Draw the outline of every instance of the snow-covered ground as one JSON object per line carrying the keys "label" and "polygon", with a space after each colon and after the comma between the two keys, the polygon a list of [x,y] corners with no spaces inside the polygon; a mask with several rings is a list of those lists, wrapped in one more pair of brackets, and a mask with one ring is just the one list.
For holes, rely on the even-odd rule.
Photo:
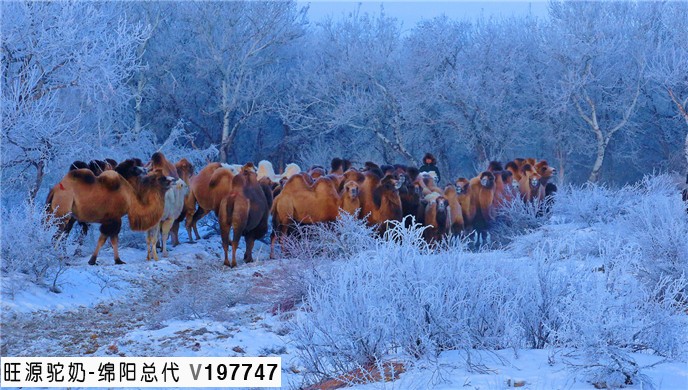
{"label": "snow-covered ground", "polygon": [[[293,336],[295,308],[300,307],[304,291],[297,288],[298,269],[308,263],[286,259],[268,260],[269,245],[258,241],[254,250],[255,262],[247,264],[242,261],[243,249],[238,250],[239,266],[233,270],[223,266],[220,237],[206,230],[205,238],[191,244],[186,242],[186,235],[181,231],[182,245],[170,248],[170,256],[157,261],[146,261],[143,246],[122,248],[121,256],[127,265],[113,265],[111,247],[101,251],[97,266],[87,266],[88,256],[75,258],[60,279],[61,294],[49,292],[47,287],[24,281],[17,275],[3,279],[2,308],[2,356],[282,356],[283,388],[300,388],[312,384],[306,382],[307,364],[301,360]],[[488,389],[518,387],[526,389],[593,389],[593,384],[575,368],[582,358],[573,349],[534,349],[470,350],[471,369],[466,365],[467,351],[446,351],[431,359],[411,360],[401,358],[406,370],[394,381],[352,385],[356,389]],[[524,235],[506,250],[469,253],[470,261],[494,262],[495,253],[506,263],[522,261],[532,255],[533,244],[548,236],[565,234],[568,238],[557,250],[561,255],[586,248],[590,251],[593,266],[598,236],[621,228],[612,226],[602,229],[599,224],[588,225],[561,220]],[[688,389],[688,365],[685,361],[666,360],[650,353],[630,353],[644,375],[644,382],[626,385],[630,389],[646,388],[650,384],[657,389]],[[572,242],[579,242],[574,248],[566,248]]]}

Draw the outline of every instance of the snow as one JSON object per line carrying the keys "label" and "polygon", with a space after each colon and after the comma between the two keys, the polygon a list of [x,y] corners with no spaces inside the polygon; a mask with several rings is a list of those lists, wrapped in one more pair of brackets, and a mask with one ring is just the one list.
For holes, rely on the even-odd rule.
{"label": "snow", "polygon": [[[76,257],[60,281],[61,294],[49,292],[46,287],[28,283],[10,295],[3,290],[2,300],[3,322],[3,355],[12,356],[282,356],[283,387],[294,388],[304,387],[304,368],[291,337],[289,323],[293,313],[287,305],[284,312],[275,309],[288,298],[293,268],[299,264],[289,259],[268,260],[269,246],[261,241],[256,244],[253,263],[247,264],[240,260],[238,268],[230,269],[222,265],[222,251],[219,237],[206,229],[201,235],[208,237],[192,244],[186,243],[186,233],[180,232],[181,245],[170,249],[170,256],[157,262],[145,260],[145,250],[129,247],[121,248],[121,256],[127,265],[113,265],[111,247],[101,251],[97,266],[87,266],[88,256]],[[466,366],[465,351],[447,351],[430,360],[404,361],[407,369],[396,381],[352,385],[352,389],[483,389],[508,388],[524,383],[523,389],[592,389],[592,384],[571,367],[581,360],[572,350],[558,349],[533,350],[523,349],[492,350],[471,350],[471,361],[483,369],[471,370]],[[540,230],[521,236],[507,250],[467,253],[467,259],[493,261],[498,257],[506,263],[520,264],[531,255],[534,243],[544,236],[566,234],[571,240],[592,244],[599,235],[615,229],[612,225],[603,229],[579,223],[557,220]],[[688,389],[688,365],[681,361],[660,362],[661,357],[633,352],[632,357],[645,368],[642,372],[656,389]],[[187,302],[183,299],[192,291],[207,291],[208,301]],[[596,250],[585,243],[575,248],[589,248],[592,254]],[[629,389],[644,388],[642,384],[632,384]],[[243,257],[243,241],[237,257]],[[194,310],[181,310],[188,305]]]}

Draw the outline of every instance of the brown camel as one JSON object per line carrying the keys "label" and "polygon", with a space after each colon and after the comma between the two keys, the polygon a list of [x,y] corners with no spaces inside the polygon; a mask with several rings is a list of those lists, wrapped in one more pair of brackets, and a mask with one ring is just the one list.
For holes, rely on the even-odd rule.
{"label": "brown camel", "polygon": [[457,190],[456,186],[452,184],[448,184],[445,188],[444,193],[444,198],[447,200],[450,212],[449,218],[450,222],[450,229],[453,236],[459,236],[464,228],[464,220],[460,200],[461,194]]}
{"label": "brown camel", "polygon": [[[109,237],[113,247],[115,264],[124,264],[118,255],[118,234],[121,228],[121,217],[128,215],[131,229],[137,231],[146,231],[159,222],[163,212],[164,202],[163,197],[172,180],[162,175],[140,176],[140,169],[133,160],[127,160],[118,166],[116,171],[106,171],[97,177],[88,169],[78,169],[69,172],[48,196],[49,210],[54,213],[54,217],[60,218],[70,215],[76,221],[102,224],[100,230],[101,234],[94,252],[89,261],[90,266],[95,264],[99,250]],[[59,229],[64,232],[69,228],[64,224]]]}
{"label": "brown camel", "polygon": [[[185,200],[185,223],[187,232],[190,240],[192,227],[197,234],[197,222],[211,211],[215,211],[216,215],[219,215],[220,202],[224,199],[231,189],[231,182],[234,175],[230,169],[223,166],[221,163],[214,162],[208,164],[196,175],[190,178],[190,191],[189,195]],[[216,171],[219,171],[214,179],[212,188],[210,184]],[[198,210],[194,207],[198,203]],[[201,236],[197,235],[197,239]]]}
{"label": "brown camel", "polygon": [[157,169],[161,169],[162,174],[166,176],[170,176],[176,179],[180,178],[175,165],[168,160],[166,158],[162,152],[155,152],[151,157],[151,161],[147,165],[150,171]]}
{"label": "brown camel", "polygon": [[424,224],[427,226],[423,232],[423,236],[427,243],[432,243],[440,241],[446,236],[450,229],[450,214],[449,216],[450,206],[448,200],[443,196],[435,192],[432,192],[424,197],[421,201],[421,204],[424,210]]}
{"label": "brown camel", "polygon": [[[182,213],[179,216],[174,222],[170,231],[173,246],[179,245],[178,232],[180,223],[185,220],[186,216],[189,215],[194,216],[196,209],[196,202],[191,190],[191,178],[195,175],[194,167],[187,159],[182,158],[174,165],[180,177],[186,184],[189,189],[188,193],[184,198],[184,205]],[[201,239],[195,224],[192,224],[193,233],[195,233],[196,239]],[[191,234],[191,229],[187,230],[189,242],[193,242],[193,237]]]}
{"label": "brown camel", "polygon": [[494,201],[495,185],[495,177],[492,172],[486,171],[469,181],[469,190],[470,202],[466,220],[470,221],[471,227],[477,231],[477,241],[484,241],[487,237],[487,230],[491,225],[495,218],[493,205]]}
{"label": "brown camel", "polygon": [[355,181],[342,182],[343,188],[340,193],[340,207],[343,211],[348,213],[352,215],[357,218],[361,208],[359,195],[360,193],[359,184]]}
{"label": "brown camel", "polygon": [[527,203],[537,198],[540,190],[540,175],[535,171],[534,167],[529,164],[525,164],[520,171],[521,176],[518,181],[519,185],[519,189],[522,197]]}
{"label": "brown camel", "polygon": [[405,181],[404,176],[397,179],[395,176],[389,175],[384,177],[373,191],[373,208],[367,222],[371,225],[376,225],[379,233],[382,237],[388,228],[388,221],[401,221],[403,216],[403,212],[399,190]]}
{"label": "brown camel", "polygon": [[277,239],[282,239],[293,225],[297,223],[310,224],[321,222],[330,222],[336,220],[339,214],[340,198],[332,179],[322,176],[311,185],[307,180],[307,174],[296,174],[285,183],[281,192],[274,200],[271,211],[272,215],[273,231],[271,238],[271,258],[274,258],[274,246]]}
{"label": "brown camel", "polygon": [[[232,178],[232,188],[220,210],[218,217],[220,223],[222,242],[225,256],[224,265],[232,267],[237,267],[236,252],[241,235],[245,237],[246,245],[244,259],[246,263],[253,262],[252,251],[256,239],[262,238],[268,232],[268,218],[273,199],[270,187],[258,183],[256,170],[253,164],[249,163],[243,167],[240,173]],[[230,263],[228,257],[229,234],[230,228],[234,230],[232,244],[232,262]]]}

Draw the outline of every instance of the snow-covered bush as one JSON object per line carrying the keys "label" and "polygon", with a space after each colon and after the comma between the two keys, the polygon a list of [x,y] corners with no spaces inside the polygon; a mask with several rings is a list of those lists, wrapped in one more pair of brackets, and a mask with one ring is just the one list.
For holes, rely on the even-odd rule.
{"label": "snow-covered bush", "polygon": [[289,257],[298,257],[304,259],[328,259],[349,258],[361,252],[374,248],[376,244],[374,228],[366,226],[365,222],[348,213],[341,213],[339,218],[334,222],[323,224],[302,225],[296,224],[293,233],[281,239],[282,243],[282,255]]}
{"label": "snow-covered bush", "polygon": [[614,190],[602,185],[587,183],[581,187],[567,186],[559,189],[552,210],[553,214],[562,218],[566,222],[586,223],[589,227],[596,223],[609,223],[619,216],[627,212],[637,196],[636,186],[626,186],[618,190]]}
{"label": "snow-covered bush", "polygon": [[509,201],[505,202],[496,209],[497,217],[495,222],[491,228],[490,233],[494,242],[504,245],[509,243],[516,237],[533,231],[543,225],[546,221],[548,216],[544,212],[541,202],[536,200],[532,202],[524,202],[520,197],[516,197]]}
{"label": "snow-covered bush", "polygon": [[571,365],[588,380],[614,386],[644,382],[643,369],[632,357],[633,352],[647,352],[671,359],[683,357],[688,352],[686,289],[685,269],[688,259],[685,254],[686,218],[675,190],[662,177],[646,179],[636,185],[617,190],[591,186],[582,189],[568,188],[557,204],[574,198],[586,204],[580,205],[559,204],[559,213],[566,218],[526,219],[523,225],[541,223],[545,225],[517,239],[503,251],[467,253],[460,246],[432,248],[423,242],[421,228],[395,226],[384,239],[377,238],[371,248],[360,252],[328,251],[322,253],[345,260],[332,262],[319,276],[308,280],[309,288],[304,309],[295,316],[292,335],[312,380],[335,375],[388,359],[426,359],[446,350],[466,351],[466,366],[473,367],[477,361],[468,359],[470,352],[508,348],[554,348],[574,351]]}
{"label": "snow-covered bush", "polygon": [[623,224],[627,227],[629,244],[637,247],[638,256],[632,261],[638,268],[634,270],[640,278],[654,284],[664,277],[669,277],[676,279],[688,275],[688,220],[685,213],[685,206],[682,202],[678,192],[674,190],[674,194],[650,193],[642,194],[638,201],[634,206],[622,219]]}
{"label": "snow-covered bush", "polygon": [[44,206],[38,202],[25,201],[14,206],[2,208],[2,227],[0,253],[2,275],[8,283],[12,283],[13,278],[19,275],[28,275],[33,282],[42,285],[47,284],[51,291],[59,292],[59,277],[65,271],[66,263],[76,248],[74,241],[69,237],[63,237],[56,241],[58,229],[56,220],[47,221]]}

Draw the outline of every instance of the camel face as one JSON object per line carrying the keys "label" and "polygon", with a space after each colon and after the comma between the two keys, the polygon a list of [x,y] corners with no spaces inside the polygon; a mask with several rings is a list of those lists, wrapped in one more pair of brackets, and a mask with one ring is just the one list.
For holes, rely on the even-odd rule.
{"label": "camel face", "polygon": [[480,180],[480,184],[484,187],[490,189],[494,186],[495,180],[495,179],[494,175],[490,172],[483,172],[481,175]]}

